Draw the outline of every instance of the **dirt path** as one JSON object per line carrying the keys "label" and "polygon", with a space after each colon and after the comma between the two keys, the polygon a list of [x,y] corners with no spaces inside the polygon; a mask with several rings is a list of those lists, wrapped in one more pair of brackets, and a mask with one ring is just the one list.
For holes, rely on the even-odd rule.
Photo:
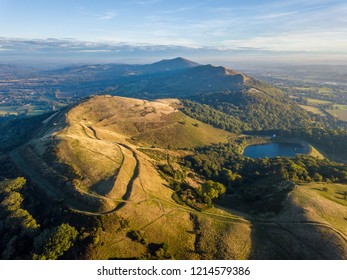
{"label": "dirt path", "polygon": [[[135,151],[129,146],[125,144],[121,143],[114,143],[118,146],[122,147],[128,151],[130,151],[132,156],[135,160],[135,166],[133,172],[129,181],[125,189],[125,192],[122,197],[122,202],[118,204],[115,208],[109,211],[101,213],[96,213],[94,214],[101,215],[105,215],[113,213],[123,208],[127,204],[130,199],[132,192],[135,180],[139,177],[140,171],[140,162],[138,157]],[[116,178],[115,183],[113,189],[111,191],[108,196],[113,196],[119,191],[116,189],[117,180]],[[96,130],[91,126],[87,126],[93,133],[94,137],[98,140],[102,140],[102,139],[98,137]],[[125,159],[125,155],[123,152],[123,163],[121,168],[123,167]],[[130,172],[127,170],[125,170],[125,172]]]}

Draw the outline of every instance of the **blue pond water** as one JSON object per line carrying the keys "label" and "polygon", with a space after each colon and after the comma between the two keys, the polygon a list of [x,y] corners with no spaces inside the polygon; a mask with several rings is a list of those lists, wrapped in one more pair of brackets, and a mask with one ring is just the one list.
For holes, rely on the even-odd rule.
{"label": "blue pond water", "polygon": [[243,155],[247,157],[254,158],[262,158],[266,157],[271,158],[278,156],[283,156],[292,157],[296,155],[297,154],[304,154],[306,153],[305,149],[301,144],[295,143],[268,143],[264,144],[259,144],[247,146],[244,151]]}

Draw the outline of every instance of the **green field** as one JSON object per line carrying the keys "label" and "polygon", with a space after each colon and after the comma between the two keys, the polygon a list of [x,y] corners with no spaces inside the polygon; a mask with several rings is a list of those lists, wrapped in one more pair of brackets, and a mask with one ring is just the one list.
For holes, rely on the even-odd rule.
{"label": "green field", "polygon": [[17,108],[19,107],[15,106],[0,106],[0,115],[11,114],[15,115],[18,114]]}
{"label": "green field", "polygon": [[[47,113],[52,111],[52,107],[51,105],[43,104],[45,105],[40,105],[20,106],[1,106],[0,104],[0,116],[3,116],[8,114],[11,115],[15,115],[27,113],[28,116],[35,116]],[[54,105],[56,109],[60,109],[68,105],[67,103],[57,102],[55,102]]]}
{"label": "green field", "polygon": [[0,116],[3,116],[7,114],[12,115],[24,114],[26,111],[28,115],[33,116],[43,114],[49,112],[51,109],[48,107],[44,105],[36,105],[32,106],[0,106]]}
{"label": "green field", "polygon": [[337,118],[343,121],[346,121],[347,123],[347,105],[337,104],[335,104],[333,105],[334,109],[326,110],[328,113]]}
{"label": "green field", "polygon": [[334,116],[343,121],[346,121],[347,123],[347,110],[343,110],[335,109],[333,110],[327,110],[330,114]]}
{"label": "green field", "polygon": [[312,188],[315,192],[324,197],[330,200],[347,207],[347,200],[345,200],[343,196],[343,192],[347,191],[347,187],[346,185],[338,184],[333,184],[315,183],[310,184],[313,186]]}
{"label": "green field", "polygon": [[340,110],[342,110],[347,111],[347,105],[338,104],[334,104],[334,107],[336,107]]}
{"label": "green field", "polygon": [[347,205],[347,200],[344,199],[343,193],[347,190],[347,186],[342,184],[316,183],[311,183],[304,185],[300,185],[294,194],[298,200],[300,206],[308,211],[304,214],[308,216],[311,221],[323,222],[329,224],[334,228],[339,230],[346,235],[347,231],[347,213],[346,209]]}
{"label": "green field", "polygon": [[332,102],[323,100],[317,99],[307,98],[308,101],[310,105],[317,105],[332,104],[330,103]]}
{"label": "green field", "polygon": [[300,105],[300,107],[301,107],[307,111],[312,113],[315,114],[325,116],[325,113],[320,109],[316,107],[312,106]]}
{"label": "green field", "polygon": [[323,87],[321,88],[319,88],[318,91],[320,94],[324,94],[328,95],[333,93],[333,90],[331,88]]}

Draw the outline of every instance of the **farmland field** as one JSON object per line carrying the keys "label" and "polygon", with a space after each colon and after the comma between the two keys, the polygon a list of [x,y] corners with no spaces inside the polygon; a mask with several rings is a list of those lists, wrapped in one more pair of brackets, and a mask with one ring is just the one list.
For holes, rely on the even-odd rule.
{"label": "farmland field", "polygon": [[27,112],[27,114],[33,116],[43,114],[48,112],[52,110],[48,107],[44,105],[35,105],[33,106],[0,106],[0,116],[3,116],[7,114],[12,115],[14,115],[23,114]]}
{"label": "farmland field", "polygon": [[302,105],[299,106],[301,107],[307,111],[312,113],[315,114],[325,116],[324,112],[318,108],[317,107]]}
{"label": "farmland field", "polygon": [[15,106],[0,106],[0,115],[11,114],[16,114],[18,113],[17,108],[19,107]]}
{"label": "farmland field", "polygon": [[323,100],[317,99],[307,98],[307,99],[309,103],[310,104],[314,105],[318,105],[331,104],[331,102]]}
{"label": "farmland field", "polygon": [[327,110],[330,114],[334,116],[343,121],[346,121],[347,123],[347,110],[338,109],[334,109],[332,110]]}

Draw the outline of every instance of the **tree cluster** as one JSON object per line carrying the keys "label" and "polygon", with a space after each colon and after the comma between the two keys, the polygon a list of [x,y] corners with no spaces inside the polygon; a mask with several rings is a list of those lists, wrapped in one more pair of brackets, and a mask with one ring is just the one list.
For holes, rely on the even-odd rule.
{"label": "tree cluster", "polygon": [[198,96],[194,96],[191,100],[182,100],[183,106],[182,111],[186,114],[203,122],[207,123],[234,133],[253,131],[260,131],[278,129],[284,129],[310,126],[310,116],[306,111],[295,104],[290,102],[282,95],[277,95],[268,93],[269,89],[259,86],[259,89],[246,89],[242,92],[236,92],[228,91],[210,94],[202,94]]}
{"label": "tree cluster", "polygon": [[285,180],[290,180],[296,182],[309,182],[313,181],[322,182],[347,182],[347,166],[343,164],[338,163],[327,160],[322,160],[306,155],[298,155],[292,158],[286,157],[267,158],[255,159],[244,157],[240,154],[235,143],[230,143],[226,144],[219,144],[197,149],[195,154],[186,157],[187,166],[191,166],[197,173],[203,176],[207,179],[222,183],[230,191],[237,186],[251,184],[262,179]]}
{"label": "tree cluster", "polygon": [[279,132],[279,135],[298,138],[303,139],[322,148],[325,152],[331,153],[345,159],[347,158],[347,151],[346,147],[347,143],[347,131],[343,129],[333,128],[327,128],[322,127],[318,128],[310,128],[292,129],[288,131]]}
{"label": "tree cluster", "polygon": [[33,258],[38,259],[56,259],[60,257],[73,246],[78,234],[77,230],[73,227],[66,223],[50,228],[43,228],[37,221],[31,213],[26,209],[25,204],[26,179],[21,177],[11,180],[5,180],[0,183],[0,233],[1,237],[0,246],[1,259],[7,259],[20,258],[29,259]]}

